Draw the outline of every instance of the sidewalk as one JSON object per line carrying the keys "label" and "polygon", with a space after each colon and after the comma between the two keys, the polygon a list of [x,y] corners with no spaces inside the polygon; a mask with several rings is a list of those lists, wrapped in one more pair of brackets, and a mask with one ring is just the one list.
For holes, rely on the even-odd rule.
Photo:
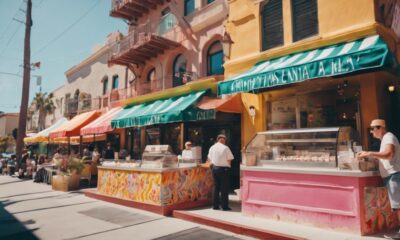
{"label": "sidewalk", "polygon": [[200,240],[209,239],[225,239],[232,240],[252,238],[186,221],[136,209],[109,203],[85,197],[81,191],[69,192],[52,191],[50,184],[35,183],[31,180],[23,180],[8,176],[0,176],[0,240],[23,240],[30,239],[35,240],[39,239],[44,240],[72,239],[87,240],[115,240],[126,239],[145,240],[149,239],[172,240],[196,239]]}
{"label": "sidewalk", "polygon": [[262,239],[294,239],[337,240],[356,240],[363,239],[367,240],[386,239],[382,236],[386,233],[362,237],[360,236],[332,231],[323,229],[284,222],[265,219],[252,217],[242,216],[240,202],[235,195],[230,195],[230,207],[234,210],[230,211],[226,211],[212,210],[211,207],[191,210],[178,210],[174,211],[173,216],[182,219],[219,228],[239,234],[250,236]]}

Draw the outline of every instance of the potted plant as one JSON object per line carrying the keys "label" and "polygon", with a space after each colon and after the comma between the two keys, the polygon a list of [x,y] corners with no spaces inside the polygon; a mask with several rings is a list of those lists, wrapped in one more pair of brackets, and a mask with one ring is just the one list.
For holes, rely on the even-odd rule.
{"label": "potted plant", "polygon": [[52,182],[52,186],[53,190],[67,191],[74,190],[79,188],[80,174],[82,171],[84,167],[82,160],[74,157],[71,157],[68,159],[65,158],[58,162],[57,168],[58,166],[57,175],[53,176]]}

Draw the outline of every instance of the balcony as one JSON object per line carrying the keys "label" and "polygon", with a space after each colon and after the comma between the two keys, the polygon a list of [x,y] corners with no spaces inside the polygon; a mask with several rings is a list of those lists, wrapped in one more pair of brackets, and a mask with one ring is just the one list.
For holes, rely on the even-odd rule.
{"label": "balcony", "polygon": [[117,105],[116,103],[122,100],[128,99],[147,94],[154,92],[161,91],[162,89],[162,81],[160,80],[153,80],[152,82],[148,83],[141,83],[137,91],[134,87],[130,87],[122,89],[114,89],[110,94],[103,96],[103,101],[105,98],[107,102],[109,99],[109,102],[103,104],[103,108],[109,105],[112,106]]}
{"label": "balcony", "polygon": [[112,8],[110,12],[110,16],[118,18],[121,18],[130,21],[136,18],[141,18],[144,14],[148,14],[152,9],[156,9],[157,6],[165,4],[166,2],[170,2],[170,0],[113,0],[112,3]]}
{"label": "balcony", "polygon": [[65,109],[64,116],[71,118],[72,117],[78,114],[94,110],[98,110],[102,108],[102,98],[98,97],[96,98],[85,98],[80,100],[76,99],[68,99],[65,104]]}
{"label": "balcony", "polygon": [[143,64],[151,58],[155,58],[163,53],[167,50],[176,48],[181,46],[181,43],[184,38],[183,33],[176,28],[177,24],[176,17],[172,14],[168,14],[159,21],[155,23],[148,21],[147,23],[137,26],[126,36],[119,42],[116,43],[112,48],[113,54],[109,60],[109,64],[128,65],[134,63],[139,64]]}
{"label": "balcony", "polygon": [[192,30],[195,32],[199,31],[216,23],[221,22],[227,19],[228,13],[228,8],[226,0],[215,0],[215,1],[197,10],[189,15],[185,17],[186,21],[190,24]]}

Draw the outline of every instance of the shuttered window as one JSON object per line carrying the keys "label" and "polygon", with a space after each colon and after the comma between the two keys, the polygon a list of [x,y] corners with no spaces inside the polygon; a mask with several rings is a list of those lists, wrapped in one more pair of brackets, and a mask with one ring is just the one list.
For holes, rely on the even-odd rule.
{"label": "shuttered window", "polygon": [[293,28],[293,41],[298,41],[309,37],[318,34],[318,13],[317,0],[292,0]]}
{"label": "shuttered window", "polygon": [[262,50],[264,51],[278,46],[283,45],[283,25],[282,4],[282,0],[269,0],[262,8]]}

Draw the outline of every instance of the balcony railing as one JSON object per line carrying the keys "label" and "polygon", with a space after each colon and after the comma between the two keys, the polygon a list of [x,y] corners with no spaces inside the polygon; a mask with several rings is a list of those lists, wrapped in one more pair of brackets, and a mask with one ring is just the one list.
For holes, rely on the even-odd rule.
{"label": "balcony railing", "polygon": [[157,79],[158,80],[152,80],[151,82],[147,83],[140,83],[140,84],[137,90],[133,86],[131,87],[126,88],[122,89],[113,89],[111,93],[104,96],[103,95],[103,99],[105,99],[109,100],[109,102],[105,104],[106,103],[103,103],[103,107],[108,104],[110,105],[121,100],[132,98],[154,92],[161,91],[162,89],[162,81]]}
{"label": "balcony railing", "polygon": [[185,39],[184,35],[181,30],[177,29],[177,20],[174,14],[169,13],[158,22],[149,21],[135,27],[120,41],[115,43],[111,48],[113,53],[109,63],[126,65],[132,63],[137,63],[142,64],[146,61],[159,55],[164,53],[164,51],[181,46],[181,42]]}
{"label": "balcony railing", "polygon": [[70,99],[66,101],[65,106],[65,110],[64,115],[70,117],[85,112],[94,110],[98,110],[102,108],[102,98],[98,97],[96,98],[86,98],[78,100],[79,99]]}
{"label": "balcony railing", "polygon": [[166,2],[168,2],[171,0],[145,0],[147,1],[141,0],[112,0],[112,8],[109,14],[113,17],[121,18],[130,21],[136,18],[139,18],[146,14],[148,14],[151,10],[156,9],[158,5],[162,5]]}

